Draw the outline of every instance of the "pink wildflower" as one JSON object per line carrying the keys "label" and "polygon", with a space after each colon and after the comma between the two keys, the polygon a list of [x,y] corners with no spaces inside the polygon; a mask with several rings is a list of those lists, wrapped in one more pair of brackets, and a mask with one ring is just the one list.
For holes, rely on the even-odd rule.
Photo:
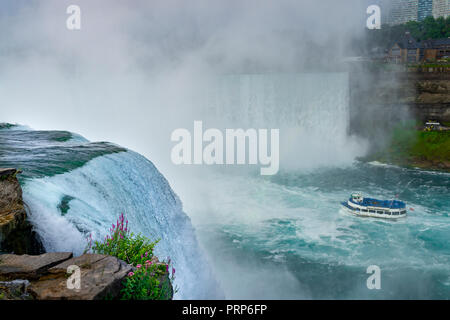
{"label": "pink wildflower", "polygon": [[134,273],[133,272],[129,272],[128,276],[130,277],[134,275]]}

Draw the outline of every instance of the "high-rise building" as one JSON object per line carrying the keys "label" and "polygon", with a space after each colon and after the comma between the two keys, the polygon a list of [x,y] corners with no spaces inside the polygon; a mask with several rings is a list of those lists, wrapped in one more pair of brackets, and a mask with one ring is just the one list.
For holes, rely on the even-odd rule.
{"label": "high-rise building", "polygon": [[402,24],[411,21],[421,21],[427,17],[432,16],[435,18],[442,17],[447,18],[450,14],[450,0],[379,0],[382,5],[382,15],[384,12],[384,22],[393,25]]}
{"label": "high-rise building", "polygon": [[433,2],[437,2],[436,1],[430,0],[419,0],[418,5],[418,20],[421,21],[425,19],[426,17],[434,15],[433,14]]}
{"label": "high-rise building", "polygon": [[434,0],[433,2],[433,6],[432,13],[435,18],[441,17],[448,18],[446,17],[450,16],[450,1],[448,0]]}
{"label": "high-rise building", "polygon": [[388,21],[388,23],[392,25],[401,24],[405,23],[409,21],[417,21],[418,17],[419,0],[392,0],[390,6]]}

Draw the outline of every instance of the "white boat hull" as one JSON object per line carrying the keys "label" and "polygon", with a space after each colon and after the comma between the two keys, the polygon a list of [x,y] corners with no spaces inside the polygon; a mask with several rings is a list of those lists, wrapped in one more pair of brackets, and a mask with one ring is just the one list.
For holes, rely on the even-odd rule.
{"label": "white boat hull", "polygon": [[406,208],[401,208],[393,209],[381,207],[371,207],[359,205],[350,201],[341,203],[344,209],[350,213],[358,216],[367,217],[372,217],[386,219],[396,219],[406,217]]}
{"label": "white boat hull", "polygon": [[406,217],[406,214],[392,215],[381,214],[366,212],[364,212],[352,210],[344,206],[343,205],[343,209],[347,212],[354,215],[362,217],[372,217],[386,219],[397,219]]}

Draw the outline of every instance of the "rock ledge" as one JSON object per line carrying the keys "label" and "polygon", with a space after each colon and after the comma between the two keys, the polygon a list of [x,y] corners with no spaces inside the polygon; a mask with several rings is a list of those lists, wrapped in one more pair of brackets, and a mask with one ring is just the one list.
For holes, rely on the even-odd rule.
{"label": "rock ledge", "polygon": [[[48,300],[84,300],[115,299],[119,297],[123,281],[133,267],[120,260],[111,256],[95,254],[86,254],[73,258],[71,253],[61,252],[59,253],[48,253],[36,256],[4,254],[0,256],[0,296],[4,299],[25,299]],[[80,287],[68,286],[69,282],[73,283],[72,277],[76,274],[68,267],[79,269]]]}
{"label": "rock ledge", "polygon": [[0,168],[0,252],[13,252],[17,254],[39,254],[44,252],[43,247],[36,233],[32,230],[32,226],[27,220],[27,216],[22,197],[22,190],[16,175],[21,172],[13,168]]}

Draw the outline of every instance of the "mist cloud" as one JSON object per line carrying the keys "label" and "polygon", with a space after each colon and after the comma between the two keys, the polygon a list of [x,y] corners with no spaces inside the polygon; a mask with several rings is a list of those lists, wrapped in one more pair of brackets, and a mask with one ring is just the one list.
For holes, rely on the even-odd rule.
{"label": "mist cloud", "polygon": [[[363,32],[365,23],[365,5],[358,0],[340,1],[285,0],[271,1],[247,0],[136,1],[82,0],[63,1],[59,0],[20,2],[8,0],[0,4],[3,10],[0,21],[0,117],[1,121],[23,123],[38,129],[63,129],[77,132],[92,140],[109,140],[140,151],[156,162],[167,162],[170,131],[191,122],[203,112],[191,101],[208,87],[209,77],[218,74],[257,72],[300,72],[313,67],[332,67],[345,55],[351,54],[350,42],[353,36]],[[80,5],[82,14],[82,29],[78,31],[66,30],[66,7],[72,4]]]}

